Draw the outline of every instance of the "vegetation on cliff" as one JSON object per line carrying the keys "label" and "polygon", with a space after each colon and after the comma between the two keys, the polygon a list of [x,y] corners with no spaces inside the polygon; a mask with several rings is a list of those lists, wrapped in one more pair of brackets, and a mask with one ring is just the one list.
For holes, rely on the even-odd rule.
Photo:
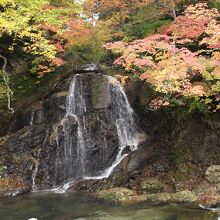
{"label": "vegetation on cliff", "polygon": [[118,55],[118,57],[113,64],[122,66],[126,71],[140,76],[141,80],[145,81],[158,93],[158,97],[150,102],[150,109],[157,109],[164,106],[186,105],[190,102],[190,110],[197,108],[202,111],[218,111],[220,107],[220,100],[219,93],[220,89],[219,72],[220,26],[218,20],[220,14],[216,8],[210,9],[206,3],[198,3],[198,4],[187,7],[185,11],[178,16],[168,25],[163,26],[158,32],[142,39],[127,42],[125,41],[119,41],[105,44],[105,48],[112,51]]}
{"label": "vegetation on cliff", "polygon": [[[8,98],[8,107],[12,112],[13,110],[10,103],[13,92],[10,87],[9,76],[10,65],[12,70],[11,76],[15,73],[11,60],[16,59],[15,57],[21,58],[24,62],[28,64],[28,69],[29,73],[39,78],[43,77],[44,75],[55,71],[57,67],[61,66],[66,62],[63,58],[64,51],[74,44],[81,42],[89,35],[89,31],[79,17],[80,7],[74,1],[68,0],[34,0],[30,1],[20,0],[4,0],[0,2],[0,55],[2,66],[1,76],[2,75],[5,83],[0,85],[3,95],[6,94]],[[24,87],[28,80],[24,80],[22,87]]]}
{"label": "vegetation on cliff", "polygon": [[[163,107],[170,107],[185,106],[190,112],[196,109],[202,112],[217,112],[220,108],[219,58],[220,40],[219,10],[220,4],[218,0],[203,1],[199,0],[134,0],[130,1],[122,0],[113,1],[105,0],[87,0],[83,1],[55,0],[26,1],[22,0],[3,0],[0,4],[0,58],[3,80],[0,80],[0,107],[4,108],[8,96],[8,108],[13,111],[11,104],[11,97],[13,102],[23,98],[39,87],[49,85],[58,67],[67,64],[72,68],[82,62],[87,63],[94,63],[112,68],[114,73],[130,74],[133,78],[142,80],[156,93],[155,97],[147,107],[153,110]],[[15,76],[12,61],[16,56],[23,60],[28,66],[25,75],[20,77]],[[119,76],[123,81],[127,78]],[[11,79],[9,83],[9,74]]]}

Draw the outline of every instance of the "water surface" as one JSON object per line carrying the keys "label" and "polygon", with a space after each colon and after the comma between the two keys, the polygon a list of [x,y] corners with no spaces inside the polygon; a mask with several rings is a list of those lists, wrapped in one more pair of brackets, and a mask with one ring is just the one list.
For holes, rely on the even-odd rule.
{"label": "water surface", "polygon": [[27,220],[30,218],[36,218],[39,220],[212,220],[216,220],[216,214],[197,209],[189,209],[184,205],[174,205],[152,206],[145,204],[130,206],[119,206],[103,202],[90,197],[84,194],[64,194],[42,193],[32,193],[30,194],[13,198],[9,198],[0,200],[0,220]]}

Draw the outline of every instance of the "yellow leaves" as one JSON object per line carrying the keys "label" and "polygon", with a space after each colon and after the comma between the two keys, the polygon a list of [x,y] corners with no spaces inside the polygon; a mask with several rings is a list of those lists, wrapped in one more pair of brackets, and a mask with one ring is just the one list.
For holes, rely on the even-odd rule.
{"label": "yellow leaves", "polygon": [[210,111],[214,112],[214,113],[219,111],[220,109],[220,99],[217,95],[217,97],[212,97],[208,98],[208,97],[204,99],[203,97],[200,101],[206,106],[208,107],[206,108]]}
{"label": "yellow leaves", "polygon": [[125,61],[123,65],[125,68],[125,70],[131,70],[133,66],[134,62],[138,57],[138,55],[131,49],[132,50],[128,49],[126,50],[124,50],[124,52],[121,58],[122,59],[126,61],[126,63]]}
{"label": "yellow leaves", "polygon": [[206,104],[210,104],[214,101],[213,100],[209,98],[205,98],[204,103]]}
{"label": "yellow leaves", "polygon": [[108,82],[113,85],[117,84],[119,82],[117,80],[113,78],[114,79],[112,79]]}
{"label": "yellow leaves", "polygon": [[[63,34],[61,30],[64,23],[68,20],[72,19],[75,12],[74,8],[76,4],[70,0],[59,1],[61,6],[57,7],[50,5],[51,1],[49,0],[34,0],[30,1],[24,0],[0,0],[0,6],[4,6],[4,10],[0,14],[0,37],[4,34],[13,39],[13,42],[6,46],[9,51],[13,51],[18,45],[25,53],[29,53],[35,58],[41,58],[34,61],[34,65],[38,65],[40,63],[49,63],[55,59],[57,52],[59,52],[55,46],[55,40],[59,41],[61,39],[51,39],[49,33],[48,35],[49,30],[43,29],[41,24],[45,24],[48,22],[54,24],[54,29],[56,34]],[[37,72],[37,68],[32,68],[32,72]],[[65,2],[66,7],[62,7],[62,2]]]}
{"label": "yellow leaves", "polygon": [[116,74],[114,74],[115,78],[112,78],[109,82],[109,83],[115,85],[113,84],[122,83],[120,84],[125,85],[127,80],[129,79],[129,77],[124,75]]}
{"label": "yellow leaves", "polygon": [[214,71],[212,73],[215,79],[216,79],[220,80],[220,66],[216,66],[218,67],[215,67]]}
{"label": "yellow leaves", "polygon": [[197,96],[199,97],[203,96],[208,95],[210,90],[208,86],[204,83],[200,82],[195,82],[195,84],[194,82],[190,88],[189,88],[188,92],[190,96]]}
{"label": "yellow leaves", "polygon": [[122,85],[125,85],[127,80],[128,80],[129,77],[127,76],[116,74],[115,76]]}
{"label": "yellow leaves", "polygon": [[220,104],[216,104],[215,109],[214,108],[213,112],[216,112],[220,110]]}
{"label": "yellow leaves", "polygon": [[5,6],[9,4],[14,4],[14,1],[10,0],[1,0],[0,3],[0,5],[4,7]]}

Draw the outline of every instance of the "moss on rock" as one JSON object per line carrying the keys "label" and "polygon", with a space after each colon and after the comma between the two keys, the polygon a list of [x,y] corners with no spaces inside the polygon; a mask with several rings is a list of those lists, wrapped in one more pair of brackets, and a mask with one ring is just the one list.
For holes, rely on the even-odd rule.
{"label": "moss on rock", "polygon": [[164,185],[161,181],[156,178],[145,178],[147,179],[142,179],[140,182],[140,187],[143,192],[152,192],[150,193],[156,192],[160,192],[162,189],[163,191]]}
{"label": "moss on rock", "polygon": [[117,187],[119,188],[114,188],[107,190],[100,191],[96,193],[96,197],[102,199],[103,199],[110,202],[117,202],[115,203],[121,202],[127,200],[129,200],[130,197],[135,195],[135,191],[131,190],[132,189],[123,188]]}

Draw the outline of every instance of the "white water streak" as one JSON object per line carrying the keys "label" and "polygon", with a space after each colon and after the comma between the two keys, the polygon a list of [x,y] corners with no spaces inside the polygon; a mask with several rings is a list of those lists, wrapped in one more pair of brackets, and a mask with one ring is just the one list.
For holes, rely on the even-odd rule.
{"label": "white water streak", "polygon": [[112,173],[115,168],[128,154],[124,154],[122,155],[123,150],[127,147],[129,146],[132,151],[136,150],[139,142],[138,134],[136,128],[133,115],[134,114],[126,95],[123,87],[114,77],[108,76],[104,76],[109,80],[111,97],[112,108],[111,113],[112,123],[115,123],[116,125],[117,132],[119,141],[119,151],[115,160],[111,166],[103,172],[100,176],[90,177],[84,177],[87,179],[99,179],[108,178]]}

